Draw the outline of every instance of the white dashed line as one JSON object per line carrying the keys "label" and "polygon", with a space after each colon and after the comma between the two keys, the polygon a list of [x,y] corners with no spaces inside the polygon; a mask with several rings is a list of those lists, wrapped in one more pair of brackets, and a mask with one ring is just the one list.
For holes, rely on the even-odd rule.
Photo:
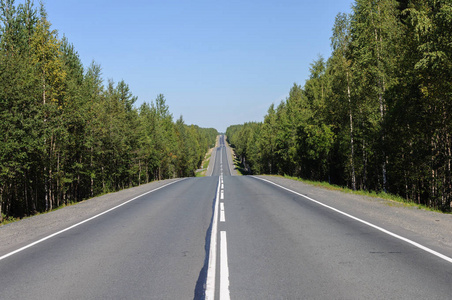
{"label": "white dashed line", "polygon": [[224,207],[224,203],[220,203],[220,222],[225,222],[225,214]]}
{"label": "white dashed line", "polygon": [[[225,210],[223,201],[220,204],[220,200],[224,200],[223,166],[222,165],[222,150],[220,153],[220,173],[215,201],[214,215],[212,223],[210,247],[209,260],[206,283],[205,299],[210,300],[214,300],[215,296],[216,265],[217,246],[216,248],[218,229],[218,210],[220,213],[220,217],[219,215],[220,222],[225,222]],[[230,300],[229,287],[229,275],[227,253],[227,248],[226,231],[221,231],[220,234],[220,279],[220,285],[219,294],[220,300]]]}
{"label": "white dashed line", "polygon": [[220,252],[220,300],[229,300],[230,298],[229,285],[229,272],[228,267],[227,246],[226,231],[221,231],[220,234],[220,241],[221,245]]}
{"label": "white dashed line", "polygon": [[214,300],[215,292],[216,267],[217,243],[217,239],[218,229],[217,231],[218,223],[218,210],[219,202],[220,184],[219,180],[217,188],[217,192],[214,207],[214,213],[212,223],[210,243],[209,258],[208,268],[207,272],[206,285],[205,295],[207,300]]}

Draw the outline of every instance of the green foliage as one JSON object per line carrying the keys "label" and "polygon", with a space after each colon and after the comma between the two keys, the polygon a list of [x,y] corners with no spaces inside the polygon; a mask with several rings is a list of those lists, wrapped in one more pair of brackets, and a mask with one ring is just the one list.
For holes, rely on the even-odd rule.
{"label": "green foliage", "polygon": [[288,97],[277,106],[271,105],[262,123],[248,123],[229,127],[226,133],[242,163],[249,172],[288,175],[313,180],[322,180],[356,189],[391,193],[411,202],[450,212],[452,203],[452,43],[452,3],[447,0],[416,0],[406,1],[384,0],[355,0],[352,15],[338,14],[332,32],[331,42],[333,51],[331,57],[325,61],[321,56],[311,64],[309,78],[302,87],[295,84],[291,89]]}
{"label": "green foliage", "polygon": [[195,170],[199,167],[208,148],[214,144],[218,132],[214,129],[208,129],[185,125],[181,119],[175,123],[163,95],[159,95],[151,104],[144,103],[139,109],[133,107],[137,99],[123,80],[117,83],[110,80],[104,85],[101,68],[95,61],[88,68],[84,68],[75,49],[66,38],[59,39],[56,30],[52,29],[43,5],[37,8],[28,0],[16,7],[12,0],[0,0],[0,217],[0,222],[49,210],[101,194],[137,185],[151,181],[180,176],[194,176]]}

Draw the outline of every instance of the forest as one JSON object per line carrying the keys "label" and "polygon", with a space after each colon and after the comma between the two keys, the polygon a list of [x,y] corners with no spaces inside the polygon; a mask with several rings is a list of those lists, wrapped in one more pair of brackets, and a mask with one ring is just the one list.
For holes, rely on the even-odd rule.
{"label": "forest", "polygon": [[452,136],[452,2],[448,0],[355,0],[350,14],[338,13],[335,19],[331,39],[332,54],[327,60],[320,56],[310,64],[310,76],[302,86],[295,83],[290,89],[289,96],[279,104],[270,106],[263,122],[252,122],[228,127],[226,134],[238,156],[249,171],[255,174],[275,174],[295,176],[309,180],[324,181],[354,189],[391,193],[402,197],[409,201],[444,211],[451,211],[452,189],[451,158]]}
{"label": "forest", "polygon": [[186,125],[182,117],[174,120],[163,95],[158,95],[154,101],[144,103],[138,108],[134,106],[137,99],[124,81],[103,80],[101,66],[93,62],[88,68],[84,67],[74,46],[64,37],[60,38],[56,30],[52,29],[43,4],[37,7],[29,0],[16,6],[13,0],[0,0],[0,222],[5,219],[29,216],[98,195],[166,178],[193,176],[200,165],[209,147],[214,145],[218,133],[216,129],[206,129],[193,125]]}

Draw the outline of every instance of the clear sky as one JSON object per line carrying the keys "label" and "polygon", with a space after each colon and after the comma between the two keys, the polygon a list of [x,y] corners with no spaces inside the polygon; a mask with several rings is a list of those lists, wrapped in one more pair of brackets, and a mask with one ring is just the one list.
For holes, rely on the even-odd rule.
{"label": "clear sky", "polygon": [[242,1],[228,0],[219,1],[145,0],[43,0],[53,29],[57,29],[61,38],[64,34],[78,52],[84,66],[88,67],[93,60],[101,65],[104,80],[112,79],[117,82],[123,79],[130,87],[133,94],[138,97],[137,106],[154,100],[158,94],[163,93],[175,120],[182,114],[186,124],[196,124],[202,127],[213,127],[222,132],[230,125],[253,121],[262,121],[270,104],[284,100],[294,82],[303,85],[309,74],[310,63],[321,55],[328,59],[331,52],[330,42],[331,32],[336,14],[340,12],[350,13],[353,0],[276,0]]}

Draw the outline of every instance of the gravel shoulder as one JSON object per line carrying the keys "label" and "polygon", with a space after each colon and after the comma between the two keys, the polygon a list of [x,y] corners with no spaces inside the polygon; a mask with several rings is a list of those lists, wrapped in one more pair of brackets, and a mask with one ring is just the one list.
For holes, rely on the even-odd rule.
{"label": "gravel shoulder", "polygon": [[220,136],[218,135],[216,139],[216,143],[214,147],[208,151],[211,151],[211,155],[208,167],[207,168],[205,176],[212,176],[213,171],[216,157],[216,152],[218,152],[213,150],[216,150],[219,146],[219,142]]}
{"label": "gravel shoulder", "polygon": [[256,176],[263,178],[300,193],[354,216],[414,241],[452,258],[452,215],[429,211],[410,206],[405,206],[404,204],[379,198],[358,195],[316,187],[294,180],[273,176]]}
{"label": "gravel shoulder", "polygon": [[227,159],[231,176],[239,176],[238,172],[233,162],[233,150],[227,142],[226,143],[227,136],[225,136],[225,142],[227,157]]}
{"label": "gravel shoulder", "polygon": [[108,194],[97,197],[47,213],[38,215],[20,220],[16,222],[0,226],[0,256],[4,255],[19,248],[78,223],[105,211],[149,191],[160,187],[172,182],[180,180],[181,179],[171,179],[169,180],[156,181],[147,184],[113,193]]}

